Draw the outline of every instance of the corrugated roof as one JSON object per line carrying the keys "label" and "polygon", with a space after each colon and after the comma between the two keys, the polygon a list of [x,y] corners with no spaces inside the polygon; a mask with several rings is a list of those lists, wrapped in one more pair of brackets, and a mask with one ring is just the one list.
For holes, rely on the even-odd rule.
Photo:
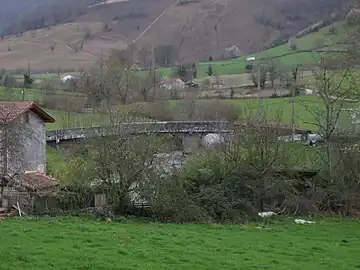
{"label": "corrugated roof", "polygon": [[5,122],[9,123],[13,121],[17,118],[22,114],[28,111],[31,111],[35,113],[46,123],[51,123],[55,122],[55,119],[48,114],[35,103],[34,102],[22,101],[0,101],[0,123],[5,123]]}
{"label": "corrugated roof", "polygon": [[52,195],[56,193],[60,184],[57,180],[40,172],[34,171],[28,171],[21,174],[12,179],[8,177],[3,177],[1,183],[4,186],[9,188],[14,189],[20,192],[33,192],[40,196],[45,196]]}
{"label": "corrugated roof", "polygon": [[21,182],[21,186],[22,186],[35,191],[41,191],[45,189],[50,189],[59,186],[59,182],[55,179],[42,173],[34,171],[30,171],[32,172],[25,172],[22,176]]}

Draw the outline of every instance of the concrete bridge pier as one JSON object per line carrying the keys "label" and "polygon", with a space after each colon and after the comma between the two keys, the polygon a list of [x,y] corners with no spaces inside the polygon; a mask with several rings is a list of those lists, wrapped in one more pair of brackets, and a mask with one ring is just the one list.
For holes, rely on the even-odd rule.
{"label": "concrete bridge pier", "polygon": [[201,138],[202,138],[200,134],[184,134],[182,139],[183,151],[185,153],[190,154],[188,153],[193,153],[199,150],[201,143]]}

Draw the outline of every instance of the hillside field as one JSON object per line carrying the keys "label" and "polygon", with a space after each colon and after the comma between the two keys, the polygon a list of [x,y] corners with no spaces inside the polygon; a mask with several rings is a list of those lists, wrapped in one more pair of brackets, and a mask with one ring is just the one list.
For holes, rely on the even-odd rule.
{"label": "hillside field", "polygon": [[247,269],[300,270],[307,269],[326,270],[330,269],[345,270],[360,268],[358,257],[360,250],[360,223],[356,219],[327,218],[316,220],[316,224],[298,225],[290,218],[264,226],[254,223],[242,225],[213,225],[140,223],[121,219],[123,223],[85,220],[77,218],[42,218],[30,217],[23,219],[8,219],[1,223],[0,235],[1,239],[2,269],[160,269]]}
{"label": "hillside field", "polygon": [[[327,21],[339,20],[343,18],[353,0],[328,0],[325,5],[323,1],[305,0],[300,1],[290,0],[199,0],[195,1],[171,0],[132,0],[130,1],[112,1],[105,5],[100,5],[93,8],[83,7],[67,16],[73,10],[57,8],[58,16],[51,11],[41,15],[35,12],[33,18],[18,18],[18,25],[15,20],[12,26],[18,30],[9,32],[17,35],[9,36],[3,36],[0,42],[0,67],[10,69],[26,69],[29,60],[33,71],[41,72],[63,70],[77,70],[85,68],[94,63],[102,56],[108,56],[112,50],[121,50],[134,43],[138,50],[152,46],[170,45],[177,50],[176,61],[183,63],[190,63],[208,59],[210,55],[215,59],[221,59],[223,54],[229,55],[226,50],[235,45],[239,50],[239,55],[246,55],[252,52],[260,51],[272,44],[277,44],[298,33],[302,30],[322,20]],[[67,8],[71,8],[71,0],[67,0]],[[52,20],[56,20],[55,25],[48,22]],[[60,15],[63,19],[57,20]]]}
{"label": "hillside field", "polygon": [[[346,31],[342,22],[332,25],[336,28],[336,32],[332,35],[328,33],[331,26],[325,27],[316,32],[311,33],[303,37],[296,40],[297,47],[296,51],[292,51],[287,43],[270,49],[251,54],[248,56],[254,56],[256,59],[266,61],[267,58],[274,58],[278,65],[283,68],[290,68],[298,64],[301,65],[313,65],[317,63],[321,56],[330,55],[326,52],[313,52],[314,49],[336,48],[336,44],[342,41],[346,38]],[[245,73],[246,57],[244,56],[237,59],[222,61],[213,61],[212,63],[213,72],[217,75],[224,75]],[[208,67],[211,62],[200,62],[198,65],[198,77],[203,77],[207,76]],[[171,69],[162,68],[158,70],[162,75],[167,76],[171,73]]]}
{"label": "hillside field", "polygon": [[[268,58],[275,58],[276,64],[282,68],[290,68],[298,64],[306,66],[310,66],[317,63],[321,56],[326,56],[330,54],[326,52],[316,52],[315,49],[326,51],[326,49],[333,49],[337,48],[336,44],[342,41],[346,38],[346,31],[342,22],[340,22],[330,26],[325,27],[316,32],[311,33],[296,40],[297,47],[297,51],[292,51],[287,43],[270,49],[251,54],[249,55],[256,57],[256,59],[264,61]],[[222,75],[241,74],[246,72],[245,68],[246,64],[246,57],[244,56],[236,59],[221,61],[215,61],[211,62],[214,74],[221,76]],[[199,62],[197,65],[198,72],[197,73],[198,79],[207,76],[209,62]],[[37,79],[50,79],[58,75],[57,74],[51,73],[39,73],[32,76]],[[169,76],[171,73],[171,68],[160,68],[156,70],[164,76]],[[329,28],[333,26],[337,29],[334,34],[329,34]],[[77,74],[75,72],[65,74]],[[140,73],[145,73],[148,71],[143,71]]]}

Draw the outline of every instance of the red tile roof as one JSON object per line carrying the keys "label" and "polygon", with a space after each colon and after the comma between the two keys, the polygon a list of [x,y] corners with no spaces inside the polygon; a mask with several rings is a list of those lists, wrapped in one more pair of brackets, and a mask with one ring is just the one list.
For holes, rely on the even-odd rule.
{"label": "red tile roof", "polygon": [[29,172],[25,172],[22,177],[21,182],[22,186],[35,191],[41,191],[41,190],[53,188],[59,186],[59,182],[55,179],[48,176],[43,173],[33,171]]}
{"label": "red tile roof", "polygon": [[35,113],[46,123],[51,123],[55,122],[55,119],[53,118],[42,109],[35,103],[34,102],[16,101],[0,101],[0,123],[8,122],[12,122],[22,114],[28,111],[31,111]]}

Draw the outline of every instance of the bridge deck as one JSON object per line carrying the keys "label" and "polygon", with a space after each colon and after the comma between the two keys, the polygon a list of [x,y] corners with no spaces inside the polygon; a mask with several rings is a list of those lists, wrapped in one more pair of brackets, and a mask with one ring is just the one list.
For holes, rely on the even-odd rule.
{"label": "bridge deck", "polygon": [[[159,134],[164,133],[196,134],[215,133],[229,133],[234,131],[234,129],[246,125],[246,124],[238,122],[234,124],[226,121],[169,121],[163,122],[142,122],[126,123],[113,127],[99,127],[79,128],[48,131],[46,133],[46,139],[48,142],[55,141],[72,140],[98,136],[115,135],[124,132],[128,134],[148,134],[155,133]],[[281,129],[286,134],[291,134],[292,132],[291,128],[287,127],[281,127],[273,125],[275,126],[267,126],[268,128]],[[295,133],[301,133],[305,131],[303,130],[296,129]]]}

